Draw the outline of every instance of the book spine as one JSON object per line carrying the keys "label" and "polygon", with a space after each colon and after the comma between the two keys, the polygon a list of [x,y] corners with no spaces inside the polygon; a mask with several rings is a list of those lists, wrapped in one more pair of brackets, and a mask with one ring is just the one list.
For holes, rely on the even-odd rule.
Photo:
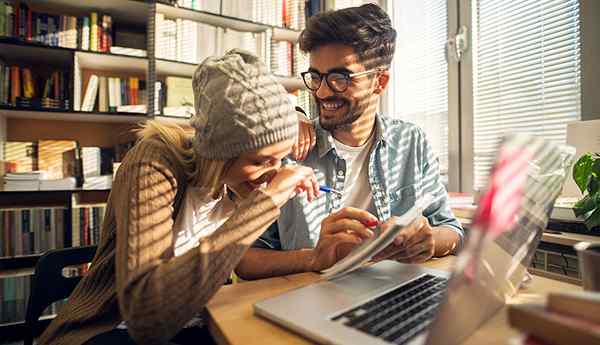
{"label": "book spine", "polygon": [[11,66],[11,104],[16,107],[17,102],[17,98],[21,96],[21,87],[20,78],[19,67],[15,66]]}
{"label": "book spine", "polygon": [[81,37],[82,35],[82,50],[90,50],[90,19],[89,17],[85,17],[82,19],[83,23],[83,27]]}
{"label": "book spine", "polygon": [[27,98],[31,98],[35,97],[34,90],[33,80],[31,70],[28,68],[24,68],[22,69],[23,89],[23,96]]}
{"label": "book spine", "polygon": [[90,50],[93,51],[98,51],[99,36],[98,35],[99,31],[98,20],[98,15],[96,12],[92,12],[90,16],[90,30],[91,34],[90,43]]}

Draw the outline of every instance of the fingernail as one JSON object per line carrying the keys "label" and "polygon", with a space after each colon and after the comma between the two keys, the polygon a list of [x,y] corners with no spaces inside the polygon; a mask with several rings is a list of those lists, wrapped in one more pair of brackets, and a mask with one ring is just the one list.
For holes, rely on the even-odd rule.
{"label": "fingernail", "polygon": [[373,237],[374,236],[374,232],[370,230],[367,230],[367,232],[369,236],[369,237]]}
{"label": "fingernail", "polygon": [[369,228],[374,227],[378,225],[378,222],[379,221],[375,220],[370,219],[372,220],[367,220],[363,222],[363,226],[364,225]]}

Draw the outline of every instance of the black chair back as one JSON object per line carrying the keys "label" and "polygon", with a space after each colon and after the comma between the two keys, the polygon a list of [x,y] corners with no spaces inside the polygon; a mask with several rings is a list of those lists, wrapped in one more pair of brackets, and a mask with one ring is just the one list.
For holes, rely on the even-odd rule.
{"label": "black chair back", "polygon": [[38,261],[32,281],[25,319],[25,325],[28,331],[25,336],[24,345],[32,345],[34,337],[39,331],[37,326],[39,318],[45,309],[53,303],[68,298],[81,279],[81,276],[67,277],[63,276],[63,269],[66,267],[80,265],[91,262],[97,249],[97,246],[80,247],[51,250],[45,253]]}

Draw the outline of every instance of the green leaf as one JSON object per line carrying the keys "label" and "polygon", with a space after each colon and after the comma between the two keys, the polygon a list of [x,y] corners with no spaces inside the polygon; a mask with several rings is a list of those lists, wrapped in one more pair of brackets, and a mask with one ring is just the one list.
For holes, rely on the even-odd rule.
{"label": "green leaf", "polygon": [[598,206],[598,197],[587,194],[574,205],[573,208],[576,217],[578,217],[584,215],[593,210]]}
{"label": "green leaf", "polygon": [[576,163],[573,169],[573,177],[577,185],[582,193],[586,190],[589,180],[591,174],[594,167],[594,159],[590,153],[587,153],[580,158]]}
{"label": "green leaf", "polygon": [[596,176],[600,177],[600,155],[596,154],[593,156],[594,162],[592,169],[592,173]]}
{"label": "green leaf", "polygon": [[589,195],[595,195],[600,189],[600,176],[594,175],[593,174],[590,178],[587,188]]}
{"label": "green leaf", "polygon": [[586,219],[584,223],[585,223],[586,227],[590,230],[595,227],[600,225],[600,207],[599,207]]}

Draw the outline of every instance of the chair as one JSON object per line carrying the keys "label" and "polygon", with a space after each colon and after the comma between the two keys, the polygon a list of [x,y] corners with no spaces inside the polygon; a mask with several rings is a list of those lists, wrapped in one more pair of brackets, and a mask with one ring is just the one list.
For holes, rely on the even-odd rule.
{"label": "chair", "polygon": [[39,329],[38,322],[39,318],[44,310],[54,302],[68,298],[81,279],[82,276],[68,277],[63,276],[63,268],[71,266],[79,265],[91,262],[97,249],[97,246],[86,246],[80,247],[51,250],[41,256],[35,268],[35,272],[32,278],[31,290],[28,301],[25,322],[25,326],[27,330],[24,340],[24,345],[33,345],[33,340]]}

